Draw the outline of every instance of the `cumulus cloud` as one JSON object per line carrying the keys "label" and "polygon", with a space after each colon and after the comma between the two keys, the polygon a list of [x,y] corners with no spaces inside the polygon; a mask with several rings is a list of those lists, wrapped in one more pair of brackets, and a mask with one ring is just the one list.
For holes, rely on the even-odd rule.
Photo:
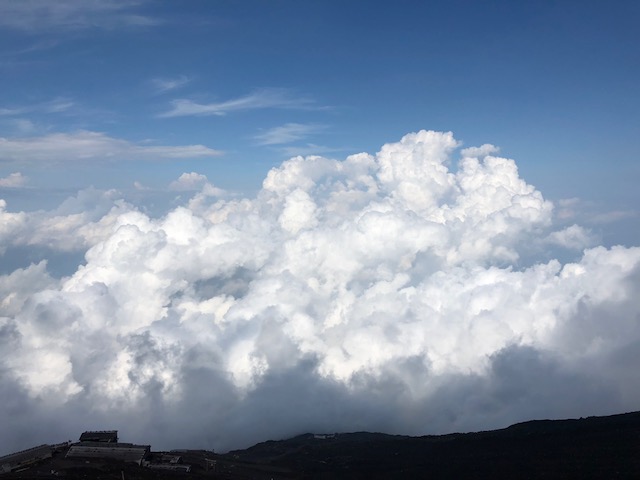
{"label": "cumulus cloud", "polygon": [[201,189],[208,181],[207,176],[194,172],[184,173],[175,181],[170,184],[169,188],[174,191],[192,191]]}
{"label": "cumulus cloud", "polygon": [[[296,157],[269,171],[256,198],[191,201],[156,219],[112,197],[114,208],[94,212],[73,222],[74,215],[88,208],[91,193],[72,200],[57,211],[58,235],[85,235],[85,260],[71,275],[55,279],[41,262],[0,277],[0,419],[13,433],[0,439],[1,450],[72,437],[85,428],[118,428],[129,441],[153,441],[154,448],[202,447],[222,450],[308,431],[373,430],[413,434],[493,428],[524,419],[604,414],[636,409],[640,398],[634,356],[640,346],[640,247],[583,248],[583,229],[555,227],[552,204],[519,176],[515,161],[497,156],[488,146],[460,151],[452,134],[421,130],[384,147],[375,155],[359,153],[341,161],[318,157]],[[31,219],[29,214],[4,211],[0,234],[12,240],[20,232],[48,229],[45,217]],[[575,259],[564,263],[547,255],[550,238],[575,251]],[[199,185],[206,180],[197,173],[186,173],[178,183]]]}
{"label": "cumulus cloud", "polygon": [[226,191],[211,184],[205,175],[199,174],[195,172],[184,173],[175,181],[169,185],[169,190],[180,192],[197,192],[189,199],[188,204],[189,208],[193,211],[199,212],[209,203],[211,199],[216,199],[227,195]]}
{"label": "cumulus cloud", "polygon": [[221,152],[202,145],[168,146],[160,146],[136,144],[123,139],[111,137],[101,132],[85,131],[79,131],[74,133],[57,133],[36,137],[4,138],[0,137],[0,161],[40,162],[63,161],[73,160],[78,161],[93,159],[110,160],[145,159],[163,159],[198,158],[219,156]]}
{"label": "cumulus cloud", "polygon": [[221,102],[204,104],[195,102],[188,99],[179,99],[172,101],[172,109],[159,115],[162,118],[185,116],[208,116],[212,115],[221,116],[231,112],[238,111],[272,108],[297,109],[311,108],[314,104],[309,98],[296,96],[292,95],[288,90],[281,89],[270,88],[257,90],[247,95]]}
{"label": "cumulus cloud", "polygon": [[4,253],[7,248],[29,246],[46,248],[61,252],[84,251],[105,235],[121,213],[131,211],[132,206],[120,199],[120,193],[114,190],[102,191],[89,188],[68,199],[52,211],[13,212],[9,209],[6,201],[0,198],[0,253]]}
{"label": "cumulus cloud", "polygon": [[547,242],[572,249],[580,249],[593,244],[594,240],[589,231],[582,227],[574,224],[562,230],[552,232],[547,239]]}
{"label": "cumulus cloud", "polygon": [[478,157],[482,158],[488,155],[495,154],[499,153],[499,148],[493,145],[489,144],[484,144],[479,147],[469,147],[461,150],[461,155],[467,157]]}
{"label": "cumulus cloud", "polygon": [[22,187],[28,182],[28,178],[19,172],[14,172],[3,178],[0,178],[0,188],[17,188]]}

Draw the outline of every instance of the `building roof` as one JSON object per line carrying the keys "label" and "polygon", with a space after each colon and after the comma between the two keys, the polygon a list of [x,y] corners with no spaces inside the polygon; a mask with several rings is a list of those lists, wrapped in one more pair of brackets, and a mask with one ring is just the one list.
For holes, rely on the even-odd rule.
{"label": "building roof", "polygon": [[107,431],[86,431],[81,434],[80,439],[81,442],[89,441],[94,442],[102,442],[117,443],[118,439],[117,430],[109,430]]}
{"label": "building roof", "polygon": [[137,445],[129,443],[82,442],[81,442],[71,446],[66,455],[67,458],[73,458],[77,457],[86,458],[111,458],[127,462],[132,462],[140,464],[142,460],[148,456],[150,452],[150,445]]}
{"label": "building roof", "polygon": [[[52,457],[52,449],[50,445],[45,444],[39,446],[0,457],[0,467],[2,467],[3,471],[7,471],[18,465],[41,459]],[[6,466],[9,468],[4,468]]]}

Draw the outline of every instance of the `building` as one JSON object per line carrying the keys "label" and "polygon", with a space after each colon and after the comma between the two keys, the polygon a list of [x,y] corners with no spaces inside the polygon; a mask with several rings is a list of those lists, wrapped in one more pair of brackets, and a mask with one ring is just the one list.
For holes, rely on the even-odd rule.
{"label": "building", "polygon": [[137,445],[129,443],[93,442],[86,441],[74,444],[69,449],[65,458],[109,458],[118,460],[129,463],[135,463],[139,465],[150,455],[150,445]]}
{"label": "building", "polygon": [[52,457],[52,446],[45,444],[1,457],[0,458],[0,473],[7,473],[45,459]]}
{"label": "building", "polygon": [[191,470],[191,466],[183,464],[170,464],[163,463],[159,464],[151,464],[147,465],[149,469],[160,470],[189,473]]}
{"label": "building", "polygon": [[80,442],[89,442],[112,443],[118,443],[118,434],[117,430],[112,430],[108,431],[86,431],[81,434],[80,438]]}

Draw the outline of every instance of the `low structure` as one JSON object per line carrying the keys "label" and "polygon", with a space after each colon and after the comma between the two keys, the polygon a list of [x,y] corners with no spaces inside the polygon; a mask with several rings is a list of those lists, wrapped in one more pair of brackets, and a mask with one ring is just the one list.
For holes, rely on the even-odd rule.
{"label": "low structure", "polygon": [[180,455],[174,455],[163,453],[160,457],[160,463],[167,464],[181,464],[183,463],[182,458]]}
{"label": "low structure", "polygon": [[50,445],[46,444],[0,457],[0,473],[7,473],[45,459],[51,458],[53,449]]}
{"label": "low structure", "polygon": [[66,458],[109,458],[140,465],[150,454],[150,445],[137,445],[129,443],[86,442],[80,442],[71,446],[66,454]]}
{"label": "low structure", "polygon": [[108,431],[86,431],[81,434],[80,438],[80,442],[89,442],[112,443],[118,443],[118,430],[110,430]]}
{"label": "low structure", "polygon": [[148,464],[148,468],[156,470],[160,470],[180,472],[189,473],[191,470],[191,466],[183,464],[170,464],[162,463],[160,464]]}

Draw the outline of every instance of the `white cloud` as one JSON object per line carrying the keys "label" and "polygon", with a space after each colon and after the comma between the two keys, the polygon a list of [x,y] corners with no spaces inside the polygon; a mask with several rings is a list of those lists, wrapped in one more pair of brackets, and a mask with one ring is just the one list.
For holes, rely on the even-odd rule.
{"label": "white cloud", "polygon": [[189,173],[184,173],[175,181],[170,184],[169,189],[176,191],[192,191],[200,189],[207,182],[207,178],[205,175],[199,174],[195,172]]}
{"label": "white cloud", "polygon": [[205,104],[199,103],[186,99],[179,99],[172,102],[173,109],[159,115],[159,117],[163,118],[183,116],[205,116],[214,115],[221,116],[231,112],[238,111],[272,108],[282,108],[289,109],[310,108],[313,103],[310,99],[302,97],[293,96],[289,91],[282,89],[261,89],[244,96],[222,102]]}
{"label": "white cloud", "polygon": [[3,178],[0,178],[0,188],[18,188],[24,186],[29,179],[20,172],[14,172]]}
{"label": "white cloud", "polygon": [[146,2],[139,0],[57,0],[53,2],[46,0],[20,0],[19,2],[9,1],[0,2],[0,26],[36,33],[46,30],[73,30],[93,28],[105,28],[109,29],[127,27],[153,26],[161,23],[158,19],[137,13],[135,8]]}
{"label": "white cloud", "polygon": [[4,253],[7,248],[23,246],[44,247],[60,252],[83,251],[92,246],[112,228],[117,217],[124,212],[132,210],[131,206],[118,199],[120,195],[116,190],[102,191],[90,188],[78,193],[76,197],[69,198],[53,211],[13,212],[7,210],[7,202],[0,198],[0,253]]}
{"label": "white cloud", "polygon": [[79,131],[74,133],[56,133],[38,137],[16,138],[0,138],[0,161],[36,162],[41,161],[57,161],[99,159],[108,160],[182,158],[194,158],[219,156],[221,152],[202,145],[170,146],[155,146],[135,144],[123,139],[114,138],[100,132],[84,131]]}
{"label": "white cloud", "polygon": [[[187,204],[154,219],[118,199],[117,193],[86,191],[51,214],[0,211],[0,246],[32,242],[62,249],[65,239],[86,250],[84,262],[68,277],[53,280],[42,263],[0,277],[0,295],[14,295],[0,305],[0,420],[23,439],[44,441],[43,432],[68,432],[99,421],[120,428],[133,442],[154,438],[154,449],[178,445],[224,449],[307,431],[372,430],[416,434],[491,428],[534,417],[582,416],[633,410],[640,400],[635,360],[640,343],[640,247],[588,248],[570,264],[542,255],[525,264],[519,259],[531,256],[537,241],[554,240],[569,248],[582,248],[588,233],[578,226],[557,230],[552,206],[540,192],[520,178],[514,160],[494,156],[495,150],[463,154],[456,168],[450,168],[459,145],[451,133],[421,131],[384,146],[377,155],[357,154],[340,161],[320,157],[294,158],[271,170],[256,198],[205,200],[208,183],[202,174],[184,173],[176,185],[202,187]],[[0,447],[10,451],[14,435],[0,439]],[[17,401],[29,415],[11,414]],[[55,421],[42,422],[55,407]],[[37,365],[47,362],[52,367],[43,372]]]}
{"label": "white cloud", "polygon": [[489,144],[484,144],[479,147],[471,147],[460,150],[463,157],[470,157],[483,158],[489,155],[495,154],[499,153],[499,148],[493,145]]}
{"label": "white cloud", "polygon": [[169,189],[175,191],[190,192],[199,191],[208,196],[223,196],[226,192],[210,184],[206,176],[195,172],[188,173],[184,173],[175,181],[169,185]]}
{"label": "white cloud", "polygon": [[0,199],[0,241],[0,254],[4,254],[6,249],[14,240],[22,229],[27,220],[26,221],[27,215],[23,212],[6,212],[7,203],[4,199]]}
{"label": "white cloud", "polygon": [[326,128],[321,125],[292,123],[288,123],[278,127],[275,127],[255,136],[255,137],[261,145],[271,145],[291,143],[322,131]]}
{"label": "white cloud", "polygon": [[152,83],[157,93],[163,93],[174,90],[180,88],[190,82],[190,80],[186,75],[181,75],[175,78],[158,78],[152,79]]}
{"label": "white cloud", "polygon": [[593,244],[594,240],[589,231],[578,225],[574,224],[560,231],[553,232],[547,237],[547,241],[550,243],[577,250],[584,248]]}

